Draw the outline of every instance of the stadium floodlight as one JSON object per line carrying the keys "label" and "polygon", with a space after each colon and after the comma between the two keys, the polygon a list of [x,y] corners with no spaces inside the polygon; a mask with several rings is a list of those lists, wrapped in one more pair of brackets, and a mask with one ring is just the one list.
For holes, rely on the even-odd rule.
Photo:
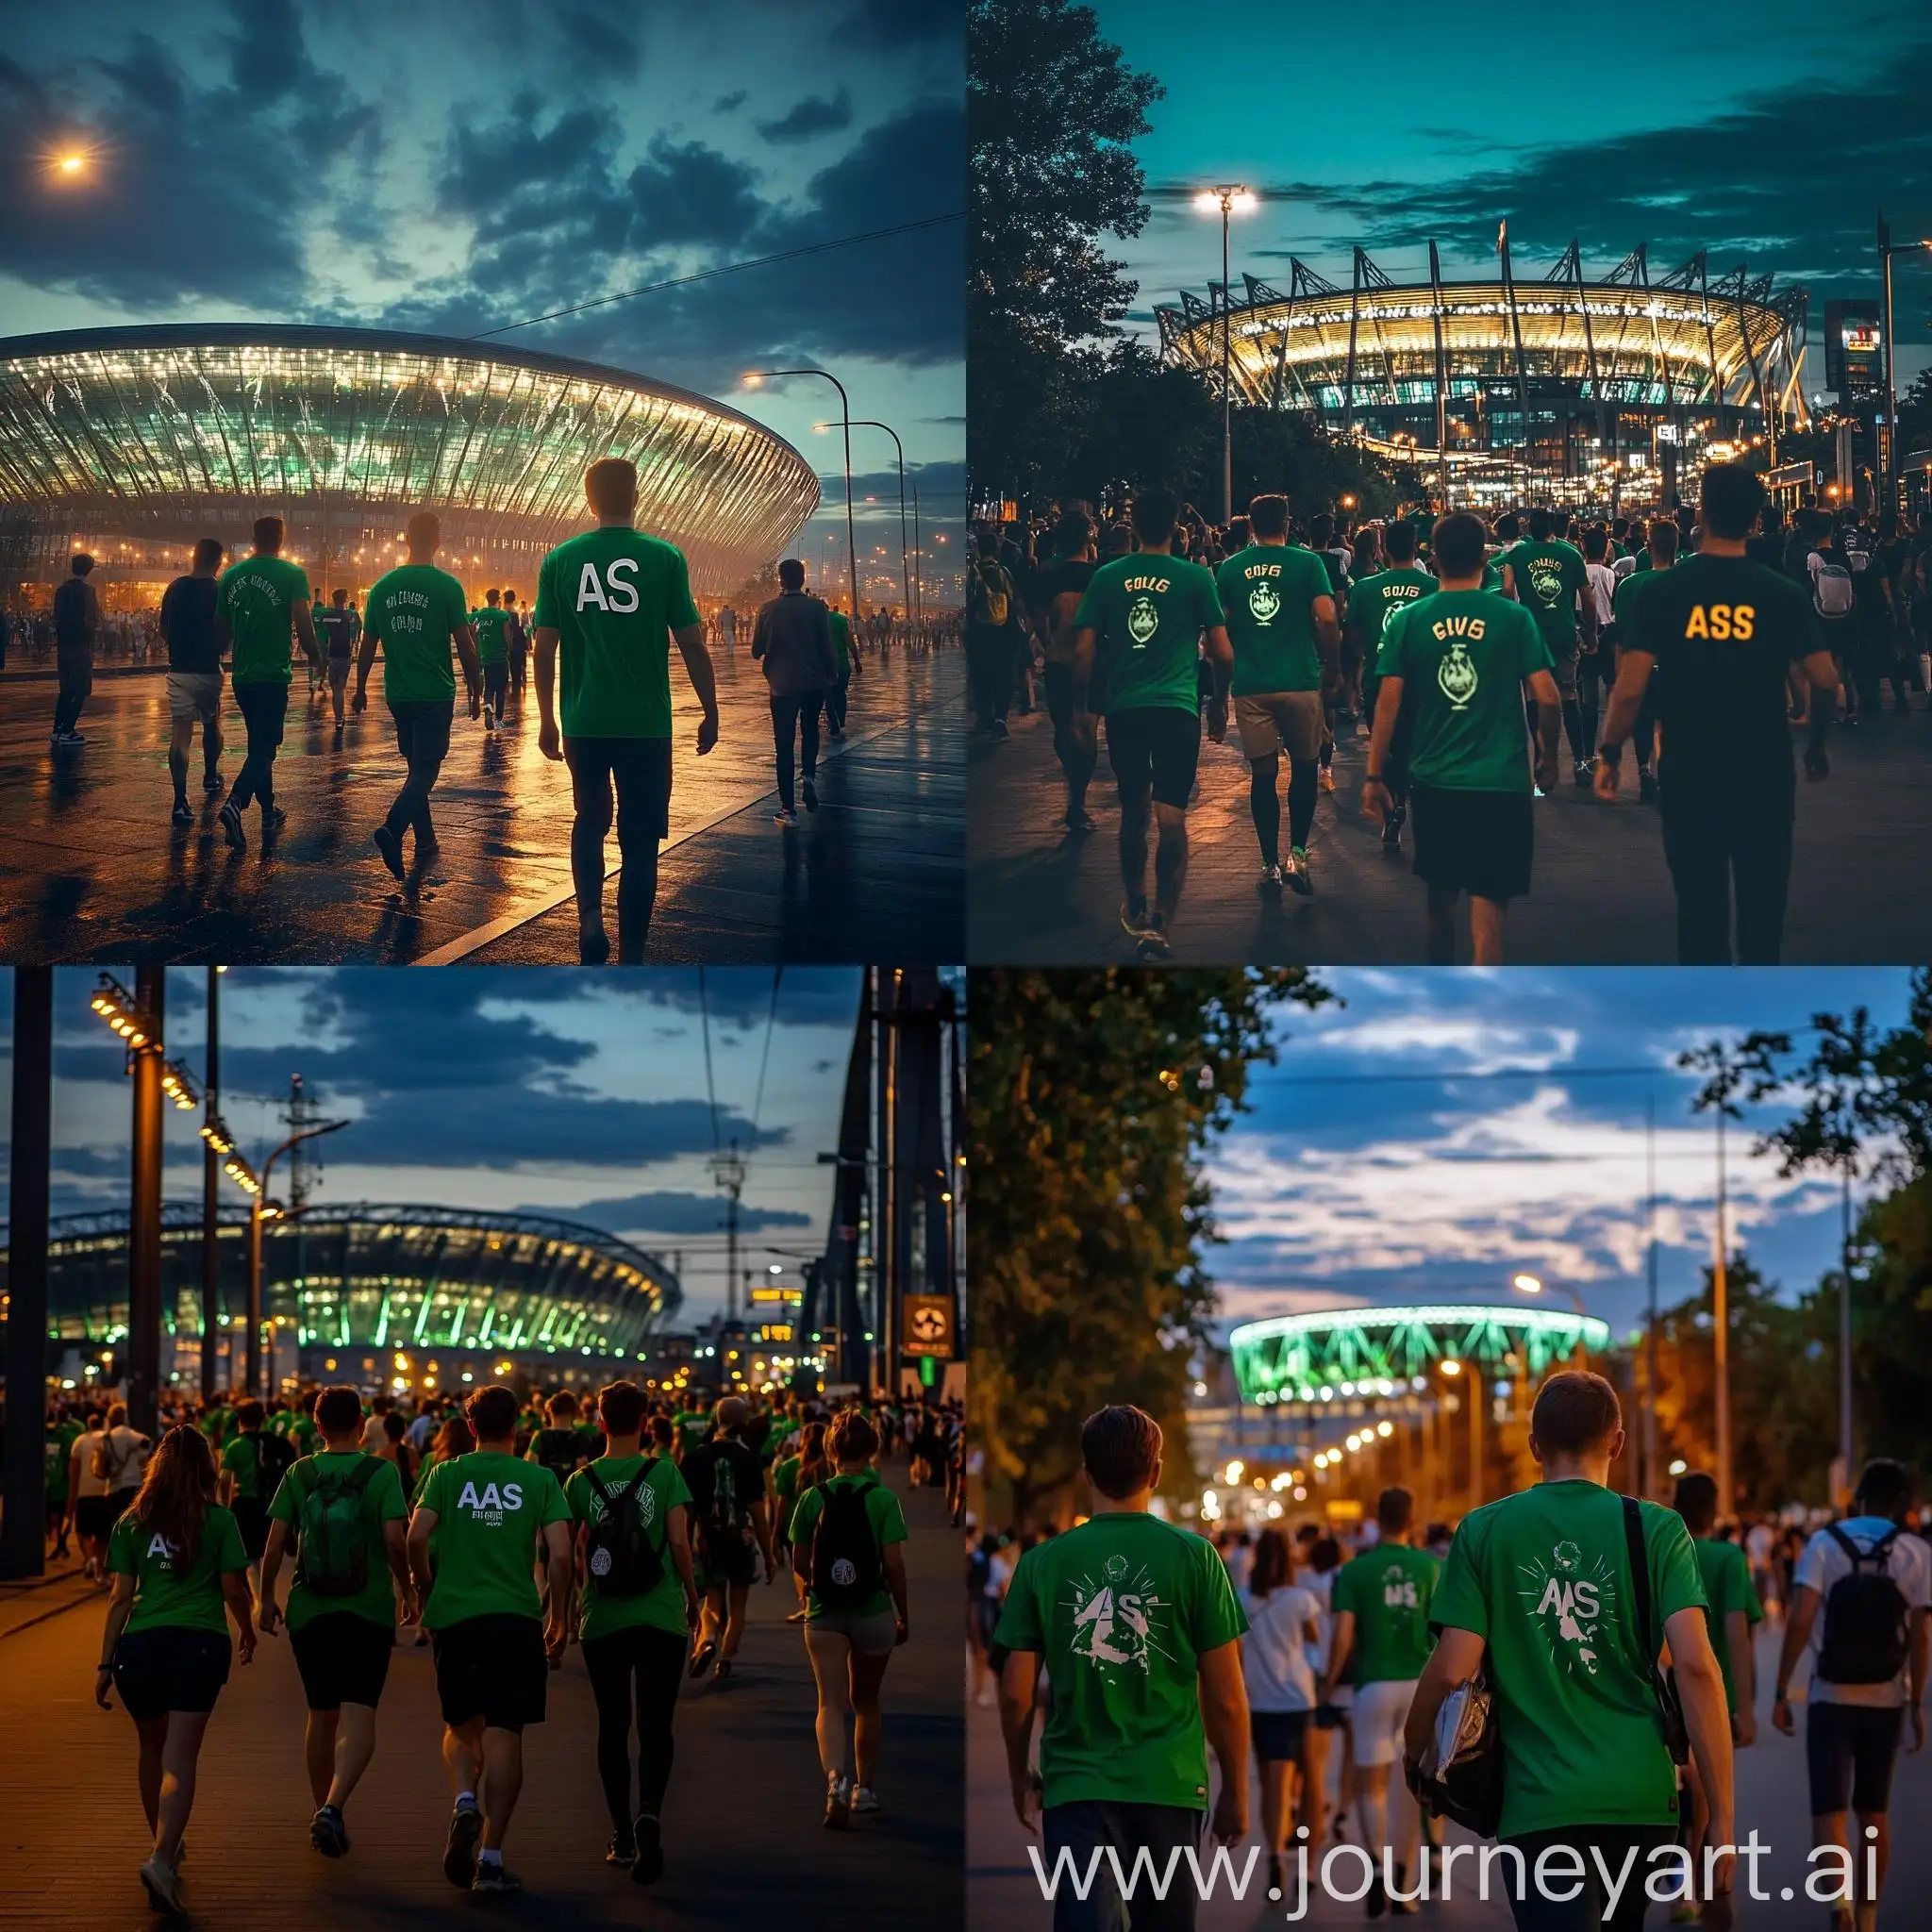
{"label": "stadium floodlight", "polygon": [[140,1053],[147,1049],[155,1034],[154,1023],[131,993],[110,973],[101,972],[97,989],[90,1003],[92,1008],[132,1053]]}

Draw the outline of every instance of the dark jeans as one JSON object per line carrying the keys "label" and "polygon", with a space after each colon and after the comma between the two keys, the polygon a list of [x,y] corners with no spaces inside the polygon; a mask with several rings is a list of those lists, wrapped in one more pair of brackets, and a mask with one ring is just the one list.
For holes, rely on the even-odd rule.
{"label": "dark jeans", "polygon": [[529,652],[526,648],[512,653],[509,661],[511,691],[520,698],[525,691]]}
{"label": "dark jeans", "polygon": [[850,674],[848,669],[825,692],[824,707],[827,726],[834,732],[842,732],[848,713]]}
{"label": "dark jeans", "polygon": [[232,690],[244,722],[247,754],[226,801],[239,810],[258,800],[265,815],[274,808],[273,764],[283,739],[290,687],[286,682],[236,683]]}
{"label": "dark jeans", "polygon": [[93,653],[90,643],[63,644],[57,646],[58,693],[53,724],[54,734],[62,735],[74,729],[92,687]]}
{"label": "dark jeans", "polygon": [[1662,776],[1663,841],[1677,899],[1678,958],[1681,964],[1731,964],[1732,928],[1734,898],[1737,962],[1749,965],[1778,964],[1791,863],[1793,802],[1790,794],[1684,795],[1671,787],[1668,772]]}
{"label": "dark jeans", "polygon": [[385,820],[388,829],[399,840],[407,827],[414,826],[419,848],[435,842],[427,800],[448,751],[454,718],[454,700],[443,701],[390,703],[399,746],[408,773]]}
{"label": "dark jeans", "polygon": [[[1054,1900],[1054,1932],[1124,1932],[1130,1917],[1134,1932],[1192,1932],[1199,1902],[1192,1871],[1186,1862],[1185,1848],[1200,1844],[1205,1814],[1192,1808],[1122,1802],[1082,1801],[1046,1808],[1042,1815],[1042,1860],[1050,1880],[1063,1848],[1075,1871],[1084,1877],[1090,1860],[1098,1856],[1098,1871],[1084,1901],[1063,1874]],[[1131,1874],[1138,1849],[1146,1846],[1158,1875],[1174,1847],[1183,1847],[1164,1901],[1145,1890],[1145,1874],[1130,1907],[1116,1890],[1105,1853],[1108,1845],[1115,1847],[1123,1872]]]}
{"label": "dark jeans", "polygon": [[819,714],[826,693],[821,689],[788,695],[771,694],[770,707],[773,721],[778,788],[782,803],[788,810],[793,807],[793,762],[794,736],[797,740],[799,773],[808,783],[815,779],[819,747]]}
{"label": "dark jeans", "polygon": [[1010,626],[993,627],[968,624],[966,654],[973,708],[978,729],[988,730],[995,721],[1005,722],[1011,701],[1015,657]]}
{"label": "dark jeans", "polygon": [[612,786],[615,790],[615,820],[622,869],[618,890],[618,961],[624,964],[642,964],[657,889],[658,844],[667,834],[672,774],[670,739],[564,739],[563,748],[573,783],[575,813],[571,842],[573,878],[582,924],[591,913],[601,924],[605,841],[612,825]]}
{"label": "dark jeans", "polygon": [[[627,1831],[636,1816],[659,1814],[673,1764],[675,1746],[673,1721],[689,1648],[687,1634],[641,1624],[582,1642],[598,1718],[596,1755],[599,1774],[613,1827]],[[637,1800],[632,1809],[629,1754],[633,1711],[638,1738]]]}
{"label": "dark jeans", "polygon": [[[1652,1850],[1676,1841],[1676,1827],[1664,1825],[1584,1824],[1523,1835],[1500,1840],[1521,1852],[1526,1869],[1523,1898],[1509,1897],[1517,1932],[1639,1932],[1649,1904],[1646,1883],[1658,1867],[1646,1862]],[[1586,1874],[1578,1896],[1566,1902],[1541,1896],[1536,1882],[1536,1859],[1551,1846],[1574,1847],[1583,1862]],[[1607,1913],[1591,1847],[1596,1848],[1613,1879],[1623,1874],[1624,1860],[1635,1851],[1615,1913]],[[1567,1890],[1576,1883],[1574,1862],[1557,1859],[1549,1870],[1548,1884],[1554,1890]],[[1492,1866],[1491,1886],[1507,1887],[1515,1881],[1509,1860],[1497,1860]]]}
{"label": "dark jeans", "polygon": [[499,723],[503,718],[508,689],[509,667],[506,660],[483,663],[483,704],[485,708],[492,711]]}

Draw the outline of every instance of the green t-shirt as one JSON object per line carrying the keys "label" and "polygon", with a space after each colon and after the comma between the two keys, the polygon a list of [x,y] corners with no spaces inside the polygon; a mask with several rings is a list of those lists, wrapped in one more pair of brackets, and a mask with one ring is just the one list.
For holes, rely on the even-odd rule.
{"label": "green t-shirt", "polygon": [[564,1495],[575,1523],[588,1525],[602,1520],[606,1507],[588,1478],[592,1470],[607,1491],[617,1493],[649,1462],[648,1472],[637,1498],[644,1531],[660,1553],[663,1575],[651,1590],[631,1595],[609,1595],[600,1591],[595,1576],[587,1577],[581,1595],[580,1638],[592,1641],[626,1628],[646,1625],[682,1634],[686,1629],[683,1586],[673,1560],[668,1539],[670,1511],[676,1507],[689,1507],[691,1498],[680,1471],[667,1456],[654,1459],[639,1455],[623,1457],[602,1457],[574,1472],[565,1486]]}
{"label": "green t-shirt", "polygon": [[1390,1543],[1376,1546],[1344,1564],[1336,1575],[1330,1606],[1335,1612],[1349,1611],[1356,1617],[1354,1682],[1409,1681],[1419,1677],[1434,1646],[1428,1617],[1441,1566],[1434,1557],[1407,1545]]}
{"label": "green t-shirt", "polygon": [[309,1414],[297,1414],[290,1420],[285,1432],[299,1457],[314,1454],[321,1438],[319,1428]]}
{"label": "green t-shirt", "polygon": [[[1488,1641],[1506,1766],[1502,1838],[1564,1825],[1674,1824],[1675,1774],[1647,1669],[1654,1653],[1636,1627],[1621,1496],[1597,1485],[1577,1479],[1542,1484],[1474,1511],[1460,1524],[1435,1594],[1431,1627],[1465,1629]],[[1705,1605],[1691,1539],[1676,1512],[1645,1502],[1641,1507],[1654,1620],[1660,1633],[1670,1615]]]}
{"label": "green t-shirt", "polygon": [[1096,662],[1104,682],[1108,712],[1151,708],[1197,711],[1199,641],[1203,630],[1224,623],[1213,575],[1205,567],[1169,555],[1135,553],[1121,557],[1093,571],[1074,616],[1075,628],[1092,628],[1097,634]]}
{"label": "green t-shirt", "polygon": [[1587,567],[1580,551],[1566,541],[1524,540],[1505,552],[1498,561],[1511,569],[1518,602],[1532,614],[1545,641],[1555,656],[1568,655],[1574,647],[1577,621],[1576,596],[1588,588]]}
{"label": "green t-shirt", "polygon": [[477,1451],[436,1465],[419,1506],[435,1513],[435,1579],[422,1620],[431,1631],[483,1615],[541,1616],[535,1573],[545,1526],[569,1520],[571,1512],[556,1477],[548,1469],[504,1453]]}
{"label": "green t-shirt", "polygon": [[109,1573],[136,1578],[135,1600],[124,1635],[161,1626],[201,1630],[225,1635],[227,1629],[221,1581],[223,1574],[246,1571],[248,1560],[235,1516],[225,1507],[210,1505],[193,1559],[178,1575],[173,1552],[159,1533],[144,1527],[131,1510],[122,1516],[110,1534],[107,1562]]}
{"label": "green t-shirt", "polygon": [[844,678],[849,673],[851,632],[849,621],[841,611],[830,610],[829,619],[841,678]]}
{"label": "green t-shirt", "polygon": [[1617,582],[1612,598],[1612,620],[1618,631],[1618,643],[1628,649],[1632,642],[1630,627],[1634,623],[1641,595],[1652,581],[1658,581],[1663,574],[1632,572]]}
{"label": "green t-shirt", "polygon": [[1730,1612],[1743,1611],[1749,1627],[1763,1620],[1763,1609],[1750,1574],[1748,1559],[1740,1545],[1721,1538],[1694,1539],[1692,1546],[1707,1602],[1706,1618],[1709,1637],[1724,1676],[1728,1708],[1734,1715],[1739,1706],[1724,1625]]}
{"label": "green t-shirt", "polygon": [[1352,619],[1358,619],[1363,658],[1373,675],[1377,655],[1389,620],[1398,611],[1438,592],[1438,580],[1425,570],[1406,565],[1373,574],[1357,581],[1351,591],[1350,609]]}
{"label": "green t-shirt", "polygon": [[295,607],[308,603],[310,586],[302,568],[279,557],[253,556],[233,563],[219,580],[218,607],[229,624],[232,641],[232,680],[235,684],[291,682],[291,654]]}
{"label": "green t-shirt", "polygon": [[235,1493],[238,1498],[259,1499],[259,1458],[258,1445],[250,1433],[243,1431],[226,1443],[221,1454],[221,1468],[234,1477]]}
{"label": "green t-shirt", "polygon": [[798,1483],[803,1462],[802,1455],[793,1454],[778,1461],[773,1470],[773,1488],[778,1506],[774,1517],[787,1538],[798,1491]]}
{"label": "green t-shirt", "polygon": [[1209,1541],[1142,1513],[1109,1511],[1024,1553],[1014,1570],[994,1640],[1005,1650],[1035,1653],[1052,1678],[1053,1695],[1040,1747],[1045,1806],[1114,1800],[1206,1810],[1209,1783],[1198,1684],[1200,1657],[1240,1638],[1249,1627],[1219,1555]]}
{"label": "green t-shirt", "polygon": [[680,1411],[673,1418],[680,1450],[687,1451],[708,1439],[712,1432],[713,1419],[709,1411]]}
{"label": "green t-shirt", "polygon": [[559,633],[559,723],[564,738],[668,739],[673,733],[668,663],[671,632],[701,622],[690,587],[686,558],[674,545],[627,526],[601,526],[568,541],[550,553],[541,565],[534,625]]}
{"label": "green t-shirt", "polygon": [[[384,1525],[408,1516],[396,1464],[358,1451],[326,1451],[295,1466],[283,1477],[269,1507],[269,1519],[286,1524],[296,1560],[287,1602],[286,1618],[291,1631],[300,1631],[317,1617],[339,1612],[352,1613],[377,1624],[392,1626],[395,1620],[394,1586],[386,1547]],[[365,1537],[366,1581],[362,1590],[352,1596],[318,1595],[304,1584],[297,1536],[307,1487],[318,1474],[335,1475],[354,1471],[366,1460],[375,1469],[360,1497]]]}
{"label": "green t-shirt", "polygon": [[44,1449],[45,1495],[49,1503],[64,1503],[69,1496],[72,1444],[84,1433],[79,1424],[68,1422],[49,1425],[45,1431]]}
{"label": "green t-shirt", "polygon": [[1491,591],[1441,591],[1392,615],[1384,633],[1377,667],[1380,676],[1400,676],[1414,723],[1409,772],[1415,782],[1449,790],[1527,793],[1532,788],[1522,686],[1532,673],[1552,668],[1552,658],[1534,620],[1523,607]]}
{"label": "green t-shirt", "polygon": [[[794,1547],[808,1541],[824,1507],[824,1487],[858,1488],[863,1491],[867,1515],[874,1539],[882,1552],[887,1544],[906,1541],[908,1533],[897,1494],[881,1482],[875,1470],[836,1474],[824,1485],[814,1485],[799,1497],[791,1521],[789,1540]],[[882,1581],[879,1591],[851,1613],[865,1616],[880,1614],[893,1608],[891,1592]],[[815,1592],[808,1592],[807,1620],[813,1621],[825,1613]]]}
{"label": "green t-shirt", "polygon": [[1237,696],[1321,690],[1322,668],[1311,607],[1314,599],[1334,595],[1324,567],[1311,552],[1285,544],[1255,544],[1226,558],[1216,575],[1215,585],[1234,652],[1232,693]]}
{"label": "green t-shirt", "polygon": [[230,1407],[223,1407],[208,1411],[202,1421],[202,1427],[212,1444],[219,1448],[233,1433],[235,1411]]}
{"label": "green t-shirt", "polygon": [[483,664],[508,662],[507,611],[501,608],[485,605],[470,612],[470,620],[475,629],[479,659]]}
{"label": "green t-shirt", "polygon": [[454,633],[471,620],[463,587],[454,576],[431,564],[404,564],[383,575],[369,593],[364,635],[381,642],[384,661],[384,695],[390,705],[454,702],[457,688],[452,652]]}

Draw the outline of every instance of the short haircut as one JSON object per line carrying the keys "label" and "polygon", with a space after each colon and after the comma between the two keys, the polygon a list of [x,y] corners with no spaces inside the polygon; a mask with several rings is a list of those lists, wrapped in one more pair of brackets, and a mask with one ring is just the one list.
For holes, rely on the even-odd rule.
{"label": "short haircut", "polygon": [[346,587],[338,587],[333,593],[332,600],[334,607],[339,609],[346,608],[349,594]]}
{"label": "short haircut", "polygon": [[1084,510],[1074,509],[1067,512],[1060,519],[1054,532],[1054,548],[1060,557],[1067,558],[1087,547],[1093,538],[1093,522]]}
{"label": "short haircut", "polygon": [[466,1403],[467,1415],[479,1443],[485,1441],[501,1441],[515,1435],[520,1405],[514,1390],[503,1384],[492,1384],[473,1391]]}
{"label": "short haircut", "polygon": [[605,1387],[598,1395],[597,1412],[608,1436],[630,1436],[639,1433],[646,1412],[646,1400],[641,1389],[634,1382],[620,1380]]}
{"label": "short haircut", "polygon": [[1434,525],[1433,549],[1440,575],[1445,577],[1468,577],[1479,574],[1483,563],[1487,542],[1487,532],[1480,519],[1471,512],[1456,512],[1443,517]]}
{"label": "short haircut", "polygon": [[325,1435],[340,1436],[360,1427],[363,1419],[362,1401],[359,1391],[350,1385],[337,1385],[323,1390],[315,1401],[314,1421]]}
{"label": "short haircut", "polygon": [[1406,519],[1398,519],[1386,525],[1383,532],[1383,545],[1391,564],[1405,564],[1413,560],[1416,549],[1416,532],[1413,525]]}
{"label": "short haircut", "polygon": [[235,1418],[239,1426],[245,1431],[260,1428],[265,1419],[264,1406],[258,1400],[250,1398],[238,1405],[235,1411]]}
{"label": "short haircut", "polygon": [[880,1445],[877,1430],[863,1411],[853,1408],[841,1411],[829,1425],[824,1438],[825,1454],[833,1462],[865,1460],[877,1454]]}
{"label": "short haircut", "polygon": [[1520,521],[1514,512],[1507,512],[1495,520],[1494,534],[1499,542],[1514,542],[1520,532]]}
{"label": "short haircut", "polygon": [[1583,548],[1586,558],[1593,562],[1601,562],[1606,556],[1609,540],[1608,533],[1602,529],[1594,527],[1584,532]]}
{"label": "short haircut", "polygon": [[1705,1472],[1691,1472],[1677,1479],[1673,1506],[1693,1534],[1703,1534],[1714,1524],[1718,1511],[1718,1488],[1714,1477]]}
{"label": "short haircut", "polygon": [[252,528],[253,541],[258,551],[277,552],[282,544],[284,534],[284,521],[276,516],[265,516],[255,520]]}
{"label": "short haircut", "polygon": [[205,537],[197,541],[193,554],[193,564],[197,569],[219,564],[225,548],[221,540],[211,537]]}
{"label": "short haircut", "polygon": [[74,555],[71,560],[70,570],[74,576],[84,577],[90,574],[94,567],[95,559],[89,553],[81,552]]}
{"label": "short haircut", "polygon": [[803,562],[796,558],[785,558],[778,565],[778,576],[781,586],[788,591],[801,590],[805,582],[806,574]]}
{"label": "short haircut", "polygon": [[392,1410],[382,1417],[382,1424],[385,1437],[389,1441],[401,1441],[407,1431],[407,1425],[400,1412]]}
{"label": "short haircut", "polygon": [[1131,509],[1132,528],[1137,538],[1143,542],[1165,543],[1172,539],[1180,509],[1174,493],[1165,488],[1158,486],[1141,491],[1134,498]]}
{"label": "short haircut", "polygon": [[1414,1503],[1412,1492],[1402,1486],[1391,1486],[1381,1491],[1376,1502],[1376,1522],[1386,1534],[1399,1535],[1407,1529],[1413,1518]]}
{"label": "short haircut", "polygon": [[491,606],[499,605],[502,594],[500,588],[489,588],[486,592],[486,603]]}
{"label": "short haircut", "polygon": [[1872,1513],[1887,1517],[1902,1516],[1911,1502],[1914,1486],[1910,1473],[1901,1461],[1888,1457],[1877,1457],[1868,1462],[1861,1473],[1856,1493],[1857,1501]]}
{"label": "short haircut", "polygon": [[440,541],[441,529],[440,519],[434,512],[424,510],[411,515],[406,525],[406,535],[411,546],[434,548]]}
{"label": "short haircut", "polygon": [[1311,547],[1319,549],[1327,547],[1333,541],[1335,527],[1334,518],[1330,513],[1323,512],[1312,517],[1308,524],[1308,540]]}
{"label": "short haircut", "polygon": [[1735,463],[1709,464],[1703,474],[1700,497],[1701,519],[1707,533],[1723,541],[1738,541],[1746,538],[1765,500],[1765,491],[1757,475]]}
{"label": "short haircut", "polygon": [[714,1413],[717,1426],[727,1433],[742,1429],[748,1418],[749,1407],[743,1398],[734,1394],[725,1396],[717,1403]]}
{"label": "short haircut", "polygon": [[1544,1460],[1554,1454],[1574,1456],[1605,1450],[1622,1426],[1621,1408],[1614,1389],[1606,1378],[1590,1371],[1562,1371],[1546,1380],[1535,1397],[1530,1426]]}
{"label": "short haircut", "polygon": [[1119,1500],[1152,1487],[1161,1460],[1163,1435],[1154,1417],[1131,1404],[1106,1407],[1086,1420],[1081,1432],[1082,1463],[1094,1487],[1110,1499]]}
{"label": "short haircut", "polygon": [[601,515],[625,515],[635,510],[639,491],[637,468],[630,460],[619,458],[606,458],[593,462],[586,472],[585,482],[586,498],[592,510]]}
{"label": "short haircut", "polygon": [[567,1422],[575,1418],[578,1411],[577,1398],[570,1391],[561,1391],[551,1396],[545,1406],[545,1414],[554,1423]]}
{"label": "short haircut", "polygon": [[1549,508],[1539,507],[1529,510],[1527,522],[1530,538],[1535,541],[1545,541],[1552,535],[1553,518]]}
{"label": "short haircut", "polygon": [[1285,495],[1278,493],[1267,493],[1252,498],[1248,511],[1248,521],[1252,535],[1258,538],[1278,539],[1286,535],[1289,517],[1289,502]]}
{"label": "short haircut", "polygon": [[1649,524],[1647,531],[1647,547],[1655,562],[1660,562],[1667,566],[1674,561],[1680,546],[1681,534],[1675,520],[1669,518],[1657,518]]}

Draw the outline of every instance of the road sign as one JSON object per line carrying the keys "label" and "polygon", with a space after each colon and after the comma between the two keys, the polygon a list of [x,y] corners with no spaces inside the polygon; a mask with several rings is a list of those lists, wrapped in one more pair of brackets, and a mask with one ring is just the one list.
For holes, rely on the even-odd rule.
{"label": "road sign", "polygon": [[943,1295],[908,1294],[902,1297],[902,1321],[903,1353],[908,1356],[950,1358],[954,1351],[954,1321],[951,1298]]}

